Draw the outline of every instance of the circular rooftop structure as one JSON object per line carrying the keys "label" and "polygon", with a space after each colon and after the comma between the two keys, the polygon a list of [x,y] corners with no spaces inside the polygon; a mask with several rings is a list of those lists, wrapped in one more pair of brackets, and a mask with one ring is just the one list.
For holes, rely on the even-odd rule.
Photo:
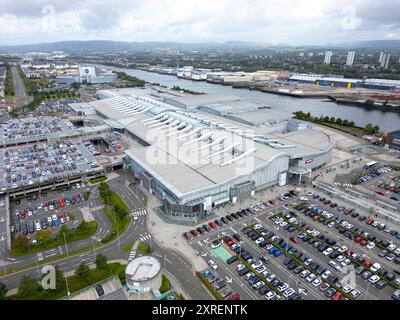
{"label": "circular rooftop structure", "polygon": [[130,289],[139,292],[144,291],[157,290],[160,288],[162,280],[161,277],[161,265],[158,259],[154,257],[150,256],[141,256],[134,259],[130,262],[128,264],[125,271],[127,284]]}

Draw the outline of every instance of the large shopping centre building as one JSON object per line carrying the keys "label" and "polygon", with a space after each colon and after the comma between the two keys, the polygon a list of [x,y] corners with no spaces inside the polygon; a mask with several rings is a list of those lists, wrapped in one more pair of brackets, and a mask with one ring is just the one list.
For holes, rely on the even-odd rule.
{"label": "large shopping centre building", "polygon": [[196,221],[208,215],[214,207],[228,202],[234,203],[261,190],[274,185],[285,185],[289,178],[300,179],[325,164],[330,160],[334,144],[328,135],[321,131],[313,129],[311,125],[298,122],[292,119],[290,115],[238,96],[231,96],[210,94],[192,96],[155,91],[149,88],[141,89],[130,88],[98,91],[99,100],[87,103],[71,104],[77,115],[94,116],[101,117],[106,124],[130,138],[130,148],[126,150],[126,164],[134,174],[149,191],[164,201],[163,212],[175,220]]}

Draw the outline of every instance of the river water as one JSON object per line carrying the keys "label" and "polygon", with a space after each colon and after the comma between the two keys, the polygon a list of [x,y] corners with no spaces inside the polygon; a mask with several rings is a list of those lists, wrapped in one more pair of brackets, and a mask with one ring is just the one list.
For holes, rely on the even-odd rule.
{"label": "river water", "polygon": [[338,104],[320,99],[300,98],[278,95],[245,89],[239,89],[217,84],[208,83],[204,81],[195,81],[178,78],[176,76],[159,74],[135,69],[125,69],[106,66],[101,66],[105,68],[117,71],[122,71],[128,74],[152,83],[157,83],[169,87],[178,86],[182,88],[198,92],[226,94],[234,94],[252,99],[260,102],[265,105],[271,106],[274,109],[283,110],[291,113],[297,111],[309,112],[314,116],[318,116],[322,115],[332,117],[347,119],[354,122],[358,125],[363,127],[369,123],[379,126],[382,131],[389,132],[400,129],[400,113],[386,112],[375,110],[369,110],[358,107]]}

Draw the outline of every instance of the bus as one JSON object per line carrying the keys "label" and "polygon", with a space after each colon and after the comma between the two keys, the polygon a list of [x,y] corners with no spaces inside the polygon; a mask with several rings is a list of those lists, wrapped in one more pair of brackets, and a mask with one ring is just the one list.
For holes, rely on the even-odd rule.
{"label": "bus", "polygon": [[378,163],[376,161],[372,161],[364,165],[364,169],[368,170],[369,169],[374,168]]}

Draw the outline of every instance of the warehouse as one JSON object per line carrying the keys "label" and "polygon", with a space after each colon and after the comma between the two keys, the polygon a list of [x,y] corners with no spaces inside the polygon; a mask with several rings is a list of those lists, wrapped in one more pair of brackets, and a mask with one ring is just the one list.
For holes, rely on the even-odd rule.
{"label": "warehouse", "polygon": [[[289,177],[294,176],[299,178],[322,166],[329,161],[334,144],[327,135],[308,126],[296,125],[287,119],[272,125],[255,126],[247,124],[250,111],[244,112],[245,118],[240,121],[223,117],[196,109],[183,109],[156,99],[151,96],[142,96],[138,88],[129,91],[107,90],[98,92],[104,99],[90,103],[98,115],[110,123],[118,123],[119,129],[124,128],[123,132],[134,141],[133,146],[125,151],[127,165],[148,190],[164,201],[163,212],[175,220],[196,221],[209,215],[215,206],[229,202],[234,203],[241,199],[273,185],[285,185]],[[238,120],[241,116],[241,112],[233,113]],[[260,108],[253,112],[262,112]],[[209,103],[209,96],[204,99]],[[271,112],[265,108],[265,113]]]}

